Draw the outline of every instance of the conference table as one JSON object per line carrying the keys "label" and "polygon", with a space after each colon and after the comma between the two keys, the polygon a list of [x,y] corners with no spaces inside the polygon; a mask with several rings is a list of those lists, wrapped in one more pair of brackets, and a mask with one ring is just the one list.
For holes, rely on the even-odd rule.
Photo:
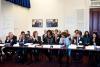
{"label": "conference table", "polygon": [[[66,53],[68,53],[72,51],[84,51],[95,52],[95,51],[99,53],[100,51],[100,46],[88,45],[89,46],[78,45],[72,44],[68,46],[62,45],[58,45],[54,44],[56,45],[44,44],[41,45],[37,44],[27,43],[22,46],[18,45],[20,44],[19,43],[15,44],[12,46],[5,46],[5,44],[0,44],[0,47],[3,48],[7,47],[11,48],[9,47],[14,48],[23,48],[36,50],[34,49],[39,50],[40,50],[40,53],[43,49],[44,50],[48,52],[52,51],[51,52],[52,55],[53,50],[54,50],[58,51],[56,52],[60,54],[59,52],[61,51],[62,53],[63,49],[65,51],[69,51]],[[55,52],[54,54],[56,54]],[[69,54],[65,54],[67,55]],[[1,50],[1,51],[2,51],[3,50]],[[58,54],[58,56],[59,56],[59,55]]]}
{"label": "conference table", "polygon": [[91,51],[100,51],[100,46],[88,45],[89,46],[78,45],[72,44],[68,46],[62,45],[53,44],[55,45],[46,44],[42,44],[42,45],[37,44],[27,43],[22,46],[18,45],[20,44],[18,43],[16,44],[15,44],[12,46],[4,46],[7,44],[0,44],[0,47],[6,47],[19,48],[30,48],[37,49],[35,48],[40,49],[52,49],[65,50],[78,50]]}

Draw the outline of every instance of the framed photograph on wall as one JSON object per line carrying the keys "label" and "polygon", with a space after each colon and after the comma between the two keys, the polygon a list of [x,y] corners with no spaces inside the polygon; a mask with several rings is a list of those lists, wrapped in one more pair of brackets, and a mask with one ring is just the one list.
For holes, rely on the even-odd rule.
{"label": "framed photograph on wall", "polygon": [[46,19],[46,26],[49,27],[58,27],[58,19]]}
{"label": "framed photograph on wall", "polygon": [[43,20],[41,19],[32,19],[32,27],[43,27]]}

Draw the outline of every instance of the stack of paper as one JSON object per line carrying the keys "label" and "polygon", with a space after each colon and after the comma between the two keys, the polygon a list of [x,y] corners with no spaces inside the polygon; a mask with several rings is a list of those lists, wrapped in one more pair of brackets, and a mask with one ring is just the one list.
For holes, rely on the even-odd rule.
{"label": "stack of paper", "polygon": [[70,45],[69,45],[68,49],[76,49],[78,47],[76,45],[72,44]]}
{"label": "stack of paper", "polygon": [[94,50],[94,46],[86,46],[85,49],[90,50]]}

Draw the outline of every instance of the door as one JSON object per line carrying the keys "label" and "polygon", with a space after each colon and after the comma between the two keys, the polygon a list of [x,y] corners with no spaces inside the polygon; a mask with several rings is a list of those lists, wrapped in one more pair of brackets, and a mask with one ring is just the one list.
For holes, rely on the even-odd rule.
{"label": "door", "polygon": [[92,32],[97,32],[100,38],[100,8],[91,8],[90,11],[90,21],[89,26],[90,34],[94,33]]}

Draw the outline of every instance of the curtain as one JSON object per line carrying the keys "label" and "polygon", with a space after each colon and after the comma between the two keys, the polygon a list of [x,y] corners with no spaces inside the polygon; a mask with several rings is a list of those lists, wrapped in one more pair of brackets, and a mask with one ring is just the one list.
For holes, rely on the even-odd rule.
{"label": "curtain", "polygon": [[5,0],[15,4],[19,5],[23,7],[30,8],[31,7],[30,2],[30,0]]}

